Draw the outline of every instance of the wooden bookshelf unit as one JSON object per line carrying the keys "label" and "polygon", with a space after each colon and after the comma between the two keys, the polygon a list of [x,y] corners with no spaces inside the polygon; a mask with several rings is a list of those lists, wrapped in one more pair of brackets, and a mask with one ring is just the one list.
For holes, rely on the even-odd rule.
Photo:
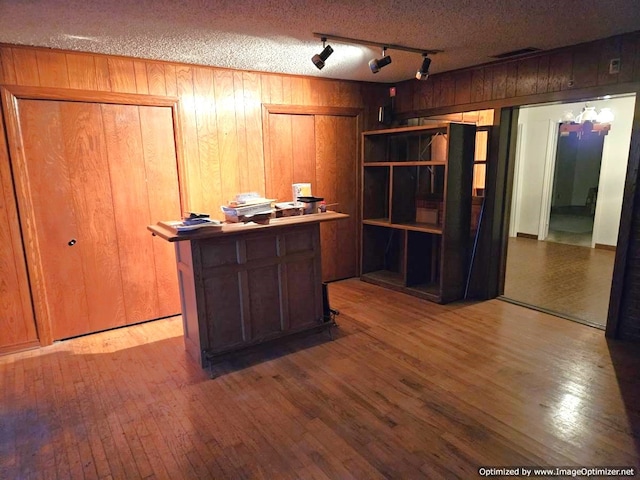
{"label": "wooden bookshelf unit", "polygon": [[476,126],[467,124],[444,123],[434,125],[362,132],[362,147],[362,234],[361,279],[440,303],[445,303],[463,298],[467,273]]}

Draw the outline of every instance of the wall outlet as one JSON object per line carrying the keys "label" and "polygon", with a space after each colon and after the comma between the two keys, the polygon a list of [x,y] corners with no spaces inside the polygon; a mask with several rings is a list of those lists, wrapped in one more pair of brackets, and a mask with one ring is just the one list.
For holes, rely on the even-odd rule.
{"label": "wall outlet", "polygon": [[610,60],[609,65],[609,74],[618,74],[620,71],[620,65],[621,63],[620,58],[615,58]]}

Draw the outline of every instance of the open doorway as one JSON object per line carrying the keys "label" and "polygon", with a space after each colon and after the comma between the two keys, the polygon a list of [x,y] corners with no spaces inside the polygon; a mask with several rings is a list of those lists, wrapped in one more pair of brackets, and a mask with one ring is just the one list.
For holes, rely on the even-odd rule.
{"label": "open doorway", "polygon": [[[605,136],[599,131],[586,130],[577,132],[559,132],[556,150],[548,233],[546,240],[561,243],[590,247],[592,243],[595,212]],[[563,125],[559,125],[559,131]]]}
{"label": "open doorway", "polygon": [[[627,164],[636,95],[631,94],[566,104],[549,104],[521,107],[519,114],[513,191],[503,298],[580,322],[603,328],[606,323]],[[606,124],[594,117],[585,122],[580,117],[586,110],[613,113],[613,120],[609,117]]]}

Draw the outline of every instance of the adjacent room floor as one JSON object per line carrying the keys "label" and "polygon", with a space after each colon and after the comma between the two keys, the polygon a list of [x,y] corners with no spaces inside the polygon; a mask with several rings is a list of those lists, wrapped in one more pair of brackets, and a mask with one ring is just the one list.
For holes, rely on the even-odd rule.
{"label": "adjacent room floor", "polygon": [[499,300],[441,306],[353,279],[329,285],[331,305],[341,311],[332,341],[325,332],[261,348],[215,366],[208,373],[185,356],[180,317],[176,317],[59,342],[45,348],[0,357],[0,478],[343,479],[384,479],[476,478],[481,466],[574,466],[615,465],[640,466],[640,415],[638,411],[640,358],[634,345],[606,341],[602,331]]}
{"label": "adjacent room floor", "polygon": [[606,325],[607,315],[615,255],[614,251],[590,248],[590,247],[516,237],[510,237],[508,249],[504,297],[592,324],[602,326]]}

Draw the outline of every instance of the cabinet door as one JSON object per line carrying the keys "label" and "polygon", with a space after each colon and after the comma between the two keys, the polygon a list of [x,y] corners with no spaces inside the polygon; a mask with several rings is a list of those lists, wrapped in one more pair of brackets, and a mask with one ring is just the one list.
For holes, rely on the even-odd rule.
{"label": "cabinet door", "polygon": [[[170,248],[162,249],[145,230],[146,225],[161,219],[174,217],[180,213],[170,108],[41,100],[19,100],[19,121],[21,138],[12,140],[21,143],[23,155],[14,156],[14,169],[20,179],[17,190],[23,219],[31,281],[37,313],[45,316],[51,331],[51,340],[60,339],[177,313],[180,309],[174,265],[167,272],[173,253]],[[170,274],[173,278],[172,285],[166,286]],[[167,194],[161,201],[156,196]]]}

